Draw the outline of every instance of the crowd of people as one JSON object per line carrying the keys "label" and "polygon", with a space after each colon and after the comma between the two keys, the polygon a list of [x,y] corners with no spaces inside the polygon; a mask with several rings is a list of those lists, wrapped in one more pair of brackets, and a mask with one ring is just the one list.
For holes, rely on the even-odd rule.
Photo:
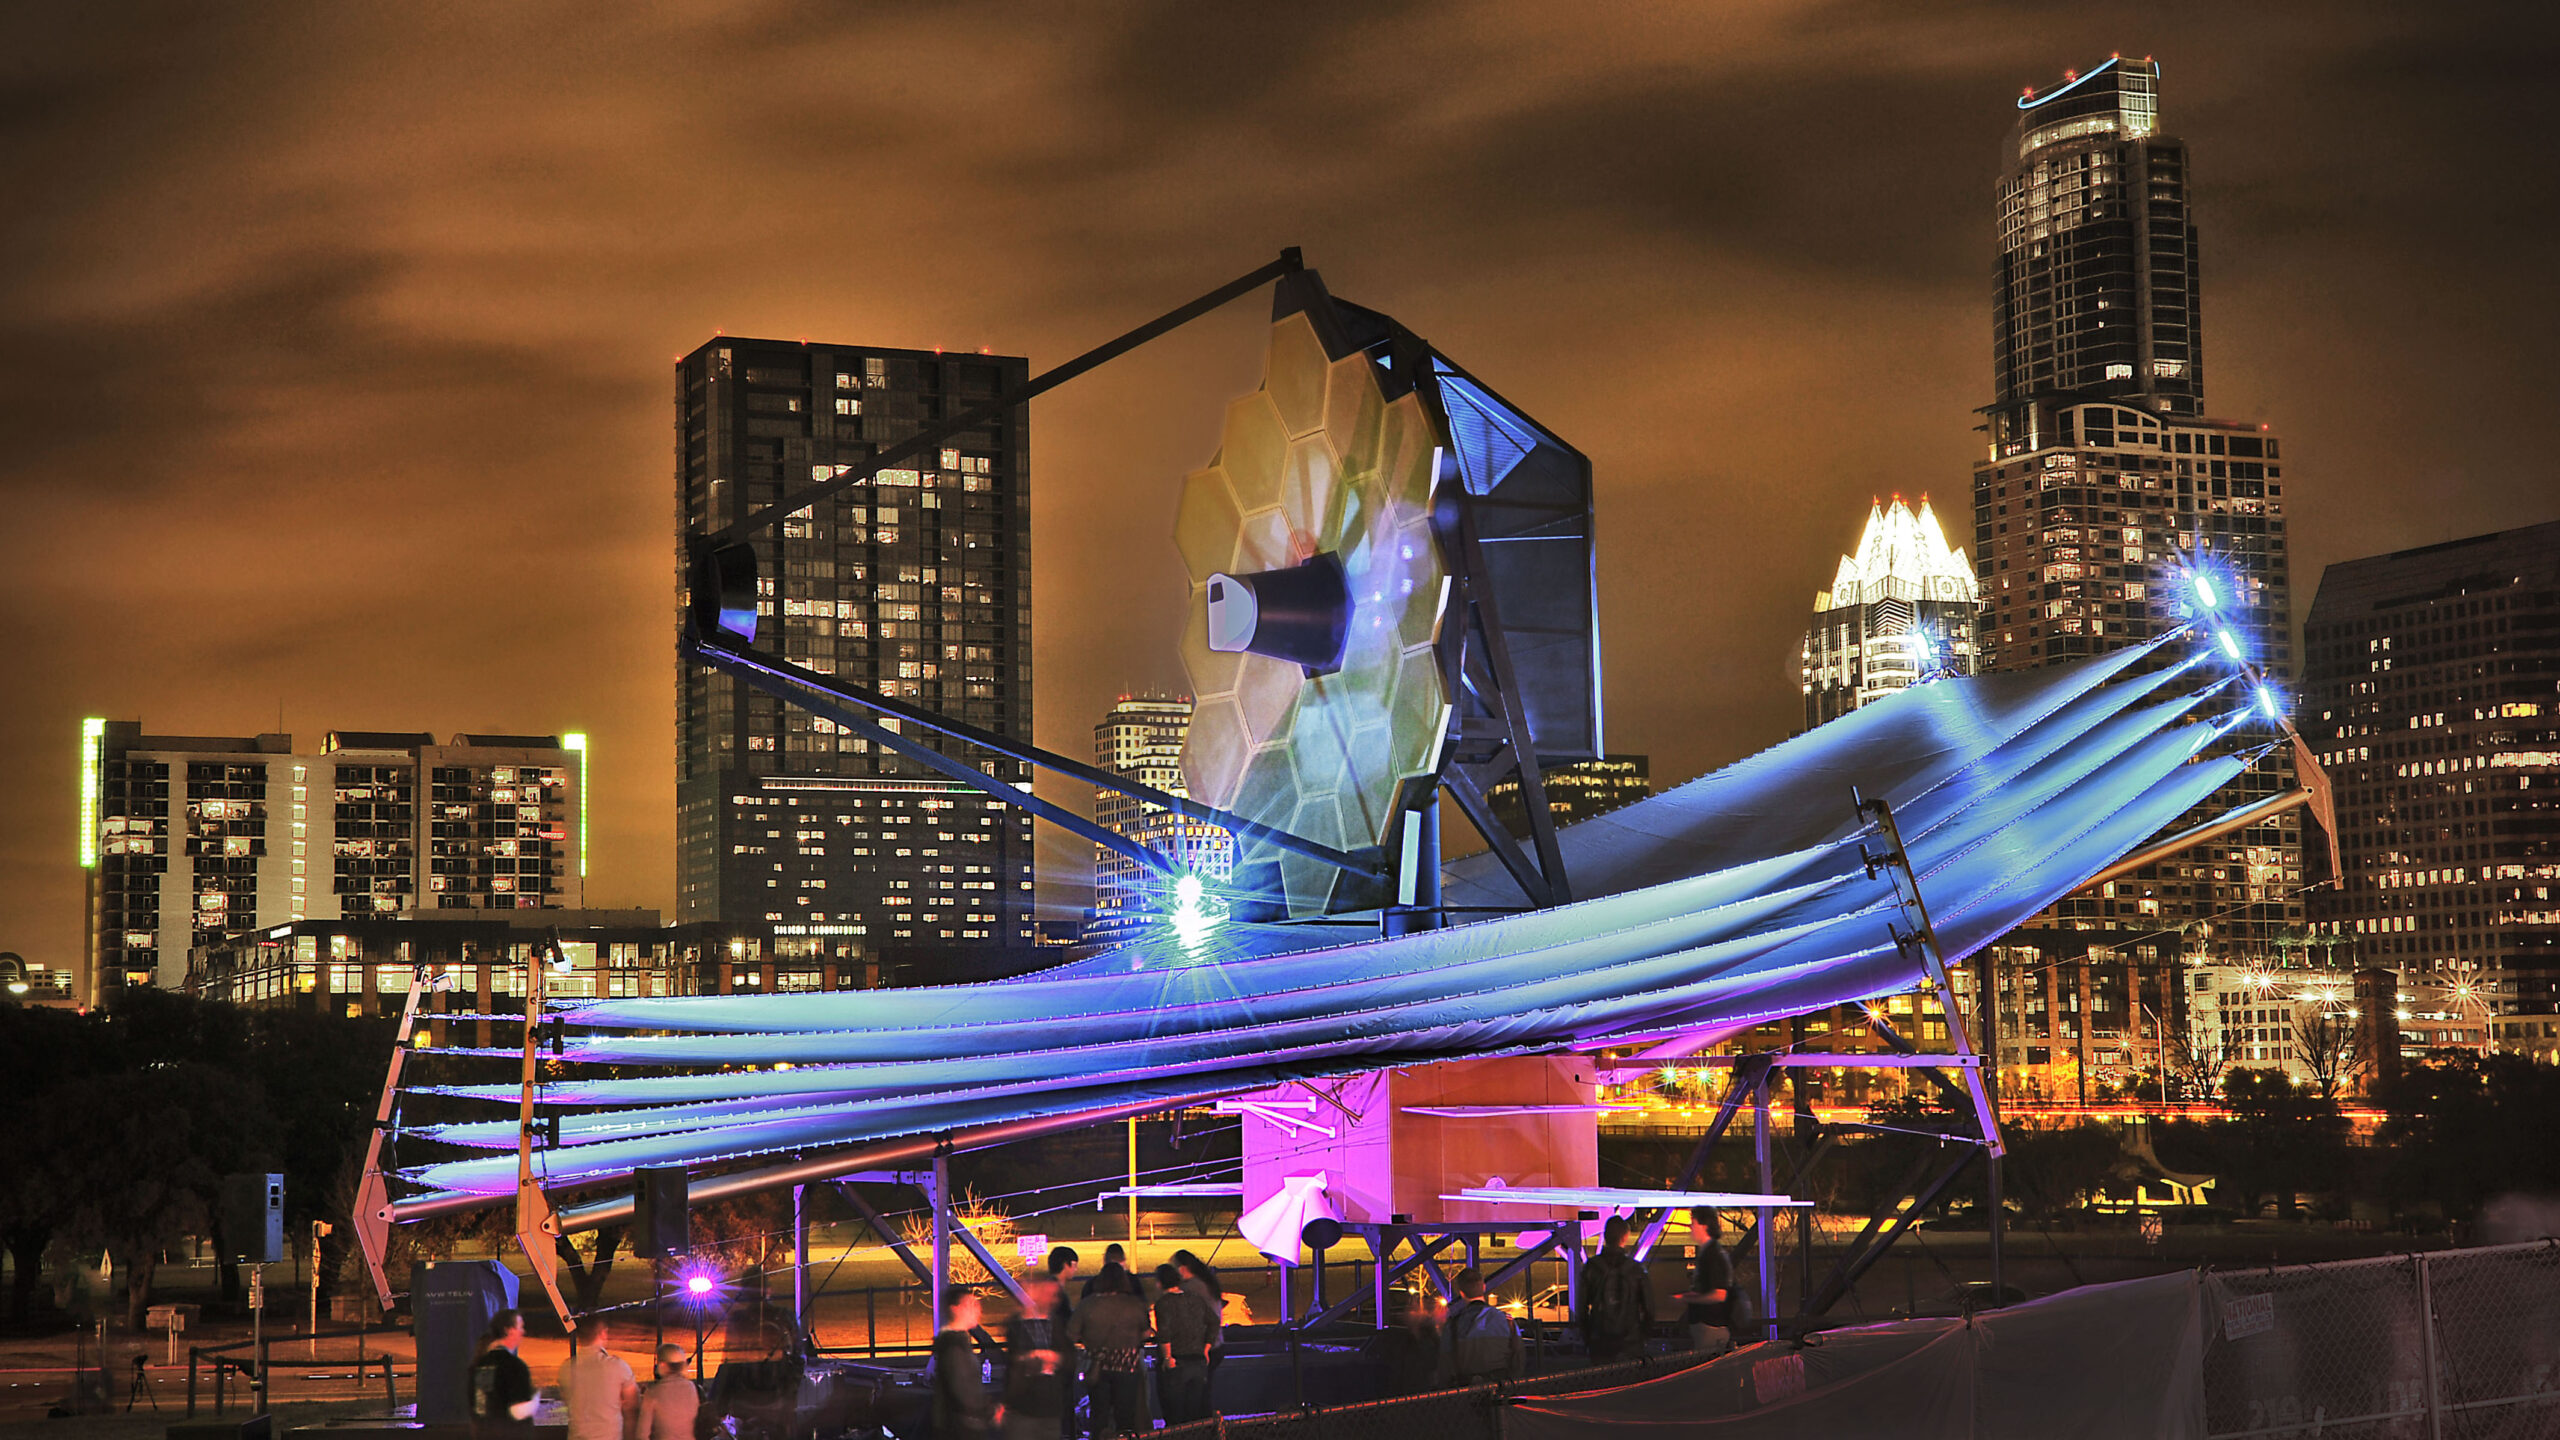
{"label": "crowd of people", "polygon": [[[1071,1246],[1051,1249],[1045,1268],[1024,1281],[1026,1302],[1007,1329],[1002,1383],[990,1388],[973,1339],[983,1320],[977,1294],[959,1289],[947,1295],[931,1366],[934,1434],[942,1436],[1002,1435],[1007,1440],[1065,1440],[1073,1431],[1079,1395],[1085,1400],[1092,1440],[1205,1418],[1214,1413],[1212,1378],[1223,1353],[1225,1296],[1215,1268],[1188,1249],[1144,1277],[1131,1270],[1123,1246],[1112,1244],[1095,1274],[1075,1288],[1081,1257]],[[1150,1407],[1148,1359],[1154,1361],[1156,1405]]]}
{"label": "crowd of people", "polygon": [[[610,1323],[602,1316],[589,1316],[576,1327],[573,1353],[560,1369],[557,1390],[566,1415],[568,1440],[694,1440],[700,1392],[684,1369],[691,1356],[679,1345],[658,1346],[652,1382],[641,1386],[627,1362],[612,1352]],[[538,1395],[530,1369],[519,1353],[525,1329],[520,1311],[501,1310],[488,1326],[472,1370],[471,1409],[474,1440],[517,1440],[534,1435]]]}
{"label": "crowd of people", "polygon": [[[1021,1282],[1026,1301],[1006,1327],[999,1378],[992,1385],[977,1342],[985,1316],[976,1291],[955,1287],[945,1296],[928,1371],[933,1435],[1009,1440],[1079,1440],[1079,1399],[1096,1440],[1207,1418],[1216,1412],[1212,1383],[1224,1351],[1225,1294],[1215,1267],[1187,1249],[1143,1277],[1131,1269],[1122,1245],[1112,1244],[1095,1273],[1077,1286],[1081,1257],[1070,1246],[1050,1249],[1044,1268]],[[1413,1299],[1381,1344],[1388,1392],[1400,1395],[1525,1378],[1526,1349],[1516,1320],[1490,1299],[1485,1275],[1469,1265],[1451,1279],[1457,1302],[1445,1311],[1429,1289]],[[570,1440],[694,1440],[699,1395],[681,1345],[661,1345],[647,1386],[611,1348],[609,1322],[597,1315],[581,1322],[557,1386]],[[1604,1224],[1602,1246],[1577,1275],[1575,1322],[1594,1366],[1641,1356],[1655,1317],[1649,1280],[1628,1250],[1629,1223],[1615,1216]],[[520,1353],[524,1319],[509,1309],[492,1321],[473,1369],[472,1410],[477,1440],[531,1436],[538,1392]],[[1753,1320],[1746,1292],[1735,1288],[1713,1210],[1692,1211],[1693,1277],[1678,1298],[1692,1350],[1717,1355]]]}

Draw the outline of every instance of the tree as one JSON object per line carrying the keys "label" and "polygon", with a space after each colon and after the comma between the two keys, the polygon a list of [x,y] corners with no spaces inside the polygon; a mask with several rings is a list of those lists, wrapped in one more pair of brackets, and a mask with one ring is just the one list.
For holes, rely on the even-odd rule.
{"label": "tree", "polygon": [[2312,1078],[2312,1087],[2322,1099],[2334,1101],[2343,1087],[2365,1067],[2366,1061],[2353,1012],[2319,1000],[2298,1001],[2291,1015],[2295,1049]]}
{"label": "tree", "polygon": [[2207,1101],[2217,1095],[2232,1055],[2221,1027],[2208,1025],[2198,1017],[2190,1016],[2187,1025],[2169,1037],[2169,1064],[2173,1076],[2187,1095]]}
{"label": "tree", "polygon": [[582,1315],[596,1308],[624,1237],[625,1227],[618,1225],[600,1226],[590,1234],[588,1253],[581,1253],[571,1236],[554,1236],[555,1251],[570,1282],[572,1307]]}
{"label": "tree", "polygon": [[15,1322],[30,1320],[44,1256],[66,1214],[65,1197],[53,1178],[59,1163],[52,1149],[69,1139],[50,1121],[63,1089],[81,1081],[97,1058],[100,1023],[91,1017],[54,1009],[0,1005],[0,1098],[0,1154],[9,1158],[0,1168],[0,1243],[6,1246],[15,1269],[7,1314]]}
{"label": "tree", "polygon": [[2510,1192],[2547,1193],[2560,1189],[2560,1069],[2519,1056],[2443,1053],[2409,1068],[2377,1097],[2389,1113],[2375,1140],[2386,1157],[2385,1183],[2395,1200],[2436,1205],[2451,1220],[2470,1220],[2491,1197]]}
{"label": "tree", "polygon": [[2017,1202],[2022,1217],[2033,1222],[2052,1219],[2096,1194],[2126,1162],[2122,1136],[2116,1127],[2096,1121],[2042,1130],[2011,1130],[2006,1134],[2007,1154],[2003,1162],[2003,1194]]}
{"label": "tree", "polygon": [[212,1066],[186,1062],[98,1077],[80,1085],[62,1087],[49,1113],[48,1181],[62,1197],[65,1230],[77,1244],[102,1246],[116,1259],[125,1276],[127,1323],[140,1329],[160,1254],[208,1227],[222,1174],[266,1169],[272,1162],[274,1125],[255,1086]]}
{"label": "tree", "polygon": [[2242,1069],[2230,1072],[2224,1082],[2225,1101],[2233,1117],[2222,1129],[2214,1171],[2224,1186],[2241,1194],[2246,1213],[2254,1214],[2261,1200],[2273,1196],[2283,1219],[2296,1219],[2300,1193],[2334,1182],[2343,1168],[2348,1128],[2333,1099],[2298,1086],[2280,1070]]}

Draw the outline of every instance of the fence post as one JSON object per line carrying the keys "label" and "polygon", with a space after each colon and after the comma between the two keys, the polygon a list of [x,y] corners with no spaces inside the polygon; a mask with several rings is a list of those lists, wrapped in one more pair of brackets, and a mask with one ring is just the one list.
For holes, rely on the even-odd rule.
{"label": "fence post", "polygon": [[393,1411],[397,1410],[395,1375],[392,1356],[387,1347],[382,1359],[386,1392],[386,1407]]}
{"label": "fence post", "polygon": [[186,1414],[189,1419],[196,1415],[197,1399],[197,1383],[199,1346],[189,1345],[186,1393]]}
{"label": "fence post", "polygon": [[2443,1433],[2435,1319],[2428,1257],[2422,1253],[2414,1254],[2418,1285],[2418,1297],[2422,1335],[2422,1382],[2425,1388],[2429,1440],[2442,1440]]}

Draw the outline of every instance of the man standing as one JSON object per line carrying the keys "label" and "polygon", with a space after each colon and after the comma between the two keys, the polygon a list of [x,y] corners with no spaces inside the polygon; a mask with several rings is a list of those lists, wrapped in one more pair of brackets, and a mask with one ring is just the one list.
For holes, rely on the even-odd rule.
{"label": "man standing", "polygon": [[654,1381],[643,1389],[640,1404],[640,1424],[634,1440],[694,1440],[700,1393],[686,1370],[689,1353],[680,1345],[669,1343],[657,1347]]}
{"label": "man standing", "polygon": [[1488,1300],[1485,1279],[1478,1268],[1470,1266],[1459,1271],[1453,1283],[1461,1302],[1450,1314],[1447,1325],[1454,1383],[1464,1386],[1510,1381],[1525,1378],[1525,1348],[1515,1320]]}
{"label": "man standing", "polygon": [[981,1323],[981,1303],[974,1291],[958,1287],[946,1293],[931,1356],[931,1433],[939,1440],[968,1440],[989,1435],[1004,1415],[988,1393],[973,1335]]}
{"label": "man standing", "polygon": [[1641,1356],[1652,1317],[1647,1278],[1624,1249],[1628,1228],[1625,1217],[1612,1215],[1603,1227],[1604,1248],[1585,1265],[1579,1278],[1579,1324],[1592,1365],[1598,1366]]}
{"label": "man standing", "polygon": [[1077,1345],[1066,1334],[1073,1307],[1068,1288],[1074,1279],[1081,1258],[1071,1246],[1055,1246],[1048,1251],[1047,1269],[1057,1288],[1050,1301],[1051,1337],[1059,1353],[1059,1373],[1061,1389],[1060,1431],[1065,1440],[1074,1440],[1083,1433],[1076,1411],[1083,1391]]}
{"label": "man standing", "polygon": [[[1106,1246],[1100,1268],[1093,1277],[1087,1279],[1077,1297],[1078,1305],[1100,1291],[1102,1273],[1117,1270],[1127,1274],[1126,1251],[1122,1244],[1115,1242]],[[1126,1291],[1135,1297],[1140,1292],[1132,1276]]]}
{"label": "man standing", "polygon": [[[1436,1292],[1427,1288],[1409,1296],[1403,1291],[1390,1291],[1390,1323],[1379,1336],[1379,1353],[1385,1372],[1385,1393],[1391,1396],[1417,1395],[1445,1387],[1448,1377],[1447,1346]],[[1400,1316],[1395,1302],[1405,1301]]]}
{"label": "man standing", "polygon": [[522,1313],[511,1309],[498,1312],[483,1335],[483,1349],[472,1369],[472,1429],[475,1440],[512,1440],[533,1435],[537,1398],[530,1370],[518,1353],[525,1332]]}
{"label": "man standing", "polygon": [[1691,1211],[1691,1234],[1696,1256],[1692,1286],[1682,1297],[1688,1303],[1684,1315],[1692,1351],[1712,1356],[1721,1354],[1732,1345],[1729,1325],[1731,1273],[1730,1261],[1720,1244],[1718,1218],[1713,1208],[1699,1207]]}
{"label": "man standing", "polygon": [[1210,1414],[1208,1368],[1215,1331],[1214,1321],[1206,1303],[1184,1285],[1182,1276],[1173,1265],[1162,1265],[1156,1273],[1161,1290],[1153,1309],[1158,1351],[1158,1390],[1165,1424],[1172,1426],[1203,1418]]}
{"label": "man standing", "polygon": [[1093,1279],[1093,1293],[1078,1305],[1069,1323],[1068,1333],[1088,1354],[1087,1388],[1091,1398],[1092,1433],[1096,1440],[1109,1440],[1122,1431],[1142,1432],[1152,1428],[1147,1408],[1144,1361],[1151,1325],[1149,1306],[1138,1295],[1126,1269],[1107,1263]]}
{"label": "man standing", "polygon": [[575,1332],[575,1351],[560,1369],[559,1390],[567,1412],[567,1440],[621,1440],[636,1433],[639,1390],[629,1365],[609,1351],[610,1329],[604,1317],[597,1315],[580,1320]]}
{"label": "man standing", "polygon": [[1025,1304],[1007,1329],[1007,1361],[1002,1428],[1003,1440],[1059,1440],[1066,1403],[1064,1323],[1056,1317],[1060,1286],[1054,1274],[1035,1272],[1024,1281]]}

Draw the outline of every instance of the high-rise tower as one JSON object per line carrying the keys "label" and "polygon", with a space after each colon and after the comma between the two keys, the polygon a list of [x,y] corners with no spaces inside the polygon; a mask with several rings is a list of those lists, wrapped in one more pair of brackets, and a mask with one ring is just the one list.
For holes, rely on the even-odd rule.
{"label": "high-rise tower", "polygon": [[[891,972],[918,979],[972,973],[968,953],[1033,944],[1030,818],[979,791],[926,773],[732,678],[678,662],[678,920],[775,924],[777,937],[831,957],[891,954]],[[889,470],[749,537],[758,554],[765,644],[794,661],[1023,741],[1032,733],[1027,417],[1021,410],[954,439],[924,466]],[[715,530],[813,480],[838,474],[943,417],[1024,380],[1027,362],[1014,358],[721,337],[676,363],[678,529]],[[1030,767],[960,745],[964,759],[1028,785]]]}
{"label": "high-rise tower", "polygon": [[2004,155],[1997,193],[1998,288],[1995,297],[1995,440],[2034,440],[2039,437],[2034,399],[2059,394],[2123,400],[2155,414],[2201,415],[2202,377],[2195,227],[2190,212],[2185,145],[2159,134],[2159,65],[2118,57],[2043,93],[2030,88],[2018,102],[2019,122]]}
{"label": "high-rise tower", "polygon": [[2457,996],[2495,1014],[2491,1032],[2503,1047],[2540,1056],[2560,1048],[2560,792],[2560,521],[2330,565],[2309,610],[2299,724],[2335,784],[2345,875],[2315,898],[2314,915],[2337,938],[2340,961],[2447,980]]}
{"label": "high-rise tower", "polygon": [[[2118,58],[2020,100],[1995,191],[1994,402],[1985,408],[1987,445],[1975,467],[1974,553],[1983,600],[1979,650],[1984,671],[2028,669],[2143,642],[2184,623],[2188,574],[2203,573],[2220,589],[2253,660],[2281,685],[2291,674],[2290,595],[2280,444],[2263,425],[2205,418],[2197,319],[2200,297],[2185,145],[2162,134],[2158,65]],[[2300,817],[2290,812],[2063,902],[1994,949],[2004,1065],[2028,1067],[2030,1090],[2050,1080],[2049,1064],[2072,1072],[2072,1093],[2156,1068],[2183,1015],[2181,958],[2275,962],[2302,933]],[[2291,782],[2278,756],[2213,799],[2213,813],[2275,793]]]}
{"label": "high-rise tower", "polygon": [[1816,595],[1814,617],[1803,647],[1803,681],[1806,728],[1818,726],[1872,700],[1934,675],[1975,673],[1978,582],[1962,551],[1949,543],[1925,496],[1916,512],[1897,494],[1890,504],[1873,504],[1854,554],[1843,556],[1830,588]]}

